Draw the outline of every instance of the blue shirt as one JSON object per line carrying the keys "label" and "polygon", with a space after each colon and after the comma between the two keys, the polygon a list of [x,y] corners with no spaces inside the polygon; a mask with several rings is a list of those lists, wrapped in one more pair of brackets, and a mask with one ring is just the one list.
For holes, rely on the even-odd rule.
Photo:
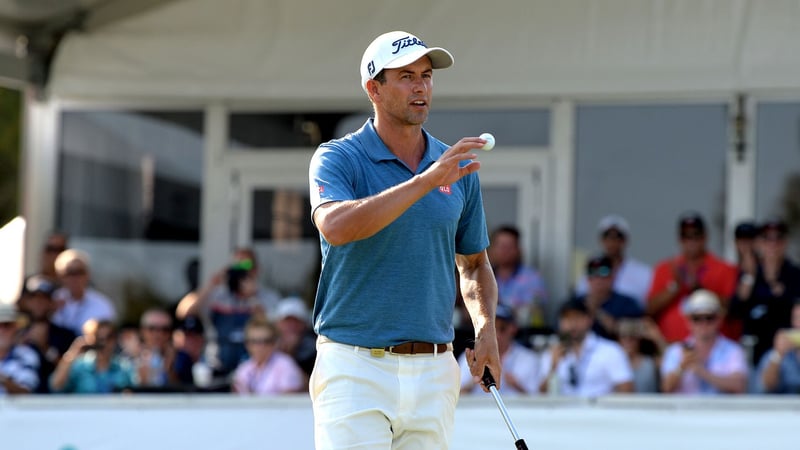
{"label": "blue shirt", "polygon": [[780,363],[778,384],[775,389],[768,391],[764,388],[762,381],[761,383],[763,373],[769,363],[770,352],[767,352],[760,362],[757,373],[759,382],[758,381],[759,391],[780,394],[800,394],[800,353],[797,351],[788,351]]}
{"label": "blue shirt", "polygon": [[[615,319],[628,318],[639,318],[644,315],[644,311],[636,300],[628,296],[612,291],[609,298],[599,308]],[[598,320],[594,320],[593,331],[603,338],[615,340],[615,333],[612,333],[605,329]],[[586,294],[577,298],[586,302]]]}
{"label": "blue shirt", "polygon": [[[434,189],[415,203],[393,222],[371,237],[339,246],[332,246],[321,236],[322,267],[313,314],[315,332],[335,341],[364,347],[383,347],[413,340],[440,343],[450,342],[453,338],[452,316],[455,300],[455,254],[473,254],[483,251],[489,244],[478,177],[474,172],[453,184]],[[342,138],[321,145],[312,158],[309,171],[310,194],[312,211],[326,202],[354,200],[369,197],[406,181],[428,169],[448,147],[425,132],[426,150],[416,172],[412,171],[387,148],[377,134],[370,118],[361,129]]]}
{"label": "blue shirt", "polygon": [[67,381],[61,390],[53,390],[53,392],[79,393],[86,394],[101,394],[117,392],[123,389],[133,386],[135,373],[133,365],[129,361],[118,356],[113,357],[106,371],[98,371],[96,367],[96,355],[95,351],[90,351],[75,359],[71,365]]}
{"label": "blue shirt", "polygon": [[547,293],[544,281],[538,271],[530,267],[520,264],[512,276],[508,278],[503,278],[496,276],[496,280],[498,289],[498,298],[499,302],[515,308],[534,304],[541,305],[546,302]]}

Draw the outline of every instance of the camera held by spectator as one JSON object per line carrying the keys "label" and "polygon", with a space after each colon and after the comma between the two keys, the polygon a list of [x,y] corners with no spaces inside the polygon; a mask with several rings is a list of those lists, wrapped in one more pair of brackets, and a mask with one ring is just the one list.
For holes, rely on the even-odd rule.
{"label": "camera held by spectator", "polygon": [[244,297],[249,295],[245,291],[249,291],[247,283],[250,278],[250,275],[253,268],[253,262],[249,259],[245,259],[236,262],[228,267],[226,274],[227,285],[230,292],[237,294]]}

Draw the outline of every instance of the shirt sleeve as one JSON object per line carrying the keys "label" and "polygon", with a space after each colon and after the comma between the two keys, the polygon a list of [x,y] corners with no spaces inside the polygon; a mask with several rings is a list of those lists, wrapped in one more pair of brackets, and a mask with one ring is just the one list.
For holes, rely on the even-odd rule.
{"label": "shirt sleeve", "polygon": [[23,387],[32,392],[38,387],[39,383],[38,369],[39,367],[39,358],[35,351],[25,346],[17,346],[12,349],[14,353],[14,360],[11,364],[13,368],[6,375],[15,383]]}
{"label": "shirt sleeve", "polygon": [[732,341],[728,357],[726,361],[725,368],[727,374],[744,373],[748,373],[748,366],[746,356],[744,351],[740,345]]}
{"label": "shirt sleeve", "polygon": [[633,372],[628,359],[622,348],[618,345],[609,346],[609,364],[610,370],[609,375],[610,379],[615,386],[624,383],[633,381]]}
{"label": "shirt sleeve", "polygon": [[457,181],[464,184],[466,203],[463,214],[459,221],[456,239],[456,251],[458,254],[467,255],[478,253],[487,248],[489,244],[488,234],[479,180],[477,173],[472,173]]}
{"label": "shirt sleeve", "polygon": [[782,375],[783,369],[783,364],[781,363],[780,371],[778,379],[778,383],[775,389],[769,390],[766,387],[763,382],[763,374],[770,362],[771,352],[767,352],[762,357],[756,369],[755,389],[758,394],[778,393],[783,392],[783,379]]}
{"label": "shirt sleeve", "polygon": [[539,359],[535,353],[523,350],[519,350],[514,365],[511,369],[511,371],[516,379],[524,388],[527,395],[534,395],[538,394],[538,389],[541,379],[545,375],[541,374]]}
{"label": "shirt sleeve", "polygon": [[682,353],[681,349],[680,344],[671,344],[667,349],[664,355],[661,366],[661,375],[664,376],[669,373],[673,372],[679,368]]}
{"label": "shirt sleeve", "polygon": [[733,265],[723,262],[724,266],[720,289],[721,290],[720,294],[723,302],[728,302],[726,301],[735,295],[738,278],[738,269]]}
{"label": "shirt sleeve", "polygon": [[656,268],[653,274],[653,278],[647,297],[648,302],[657,294],[665,289],[672,278],[669,263],[664,262],[659,264]]}
{"label": "shirt sleeve", "polygon": [[352,166],[347,160],[342,149],[331,145],[322,145],[316,151],[309,165],[309,196],[313,215],[313,211],[322,204],[333,201],[355,200],[354,178]]}

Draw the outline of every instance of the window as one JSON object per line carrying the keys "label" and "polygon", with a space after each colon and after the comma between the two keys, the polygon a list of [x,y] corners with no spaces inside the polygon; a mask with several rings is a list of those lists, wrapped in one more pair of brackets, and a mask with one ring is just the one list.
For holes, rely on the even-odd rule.
{"label": "window", "polygon": [[57,226],[75,237],[189,241],[197,241],[199,237],[203,150],[202,113],[196,112],[65,111],[62,116],[60,180],[59,179]]}

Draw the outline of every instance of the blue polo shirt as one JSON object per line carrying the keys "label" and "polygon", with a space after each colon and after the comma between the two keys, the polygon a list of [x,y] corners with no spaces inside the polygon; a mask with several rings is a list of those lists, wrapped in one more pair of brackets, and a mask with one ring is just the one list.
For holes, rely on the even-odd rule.
{"label": "blue polo shirt", "polygon": [[[478,176],[474,172],[453,184],[434,189],[414,204],[396,220],[372,237],[340,246],[332,246],[321,236],[322,267],[313,314],[315,332],[335,341],[365,347],[383,347],[410,341],[451,342],[453,338],[452,317],[455,299],[455,254],[473,254],[483,251],[489,243]],[[412,171],[385,146],[369,119],[361,129],[342,138],[321,144],[310,162],[309,178],[312,213],[320,205],[328,202],[361,199],[374,195],[406,181],[428,169],[449,146],[434,138],[423,130],[427,143],[425,153],[416,172]]]}

